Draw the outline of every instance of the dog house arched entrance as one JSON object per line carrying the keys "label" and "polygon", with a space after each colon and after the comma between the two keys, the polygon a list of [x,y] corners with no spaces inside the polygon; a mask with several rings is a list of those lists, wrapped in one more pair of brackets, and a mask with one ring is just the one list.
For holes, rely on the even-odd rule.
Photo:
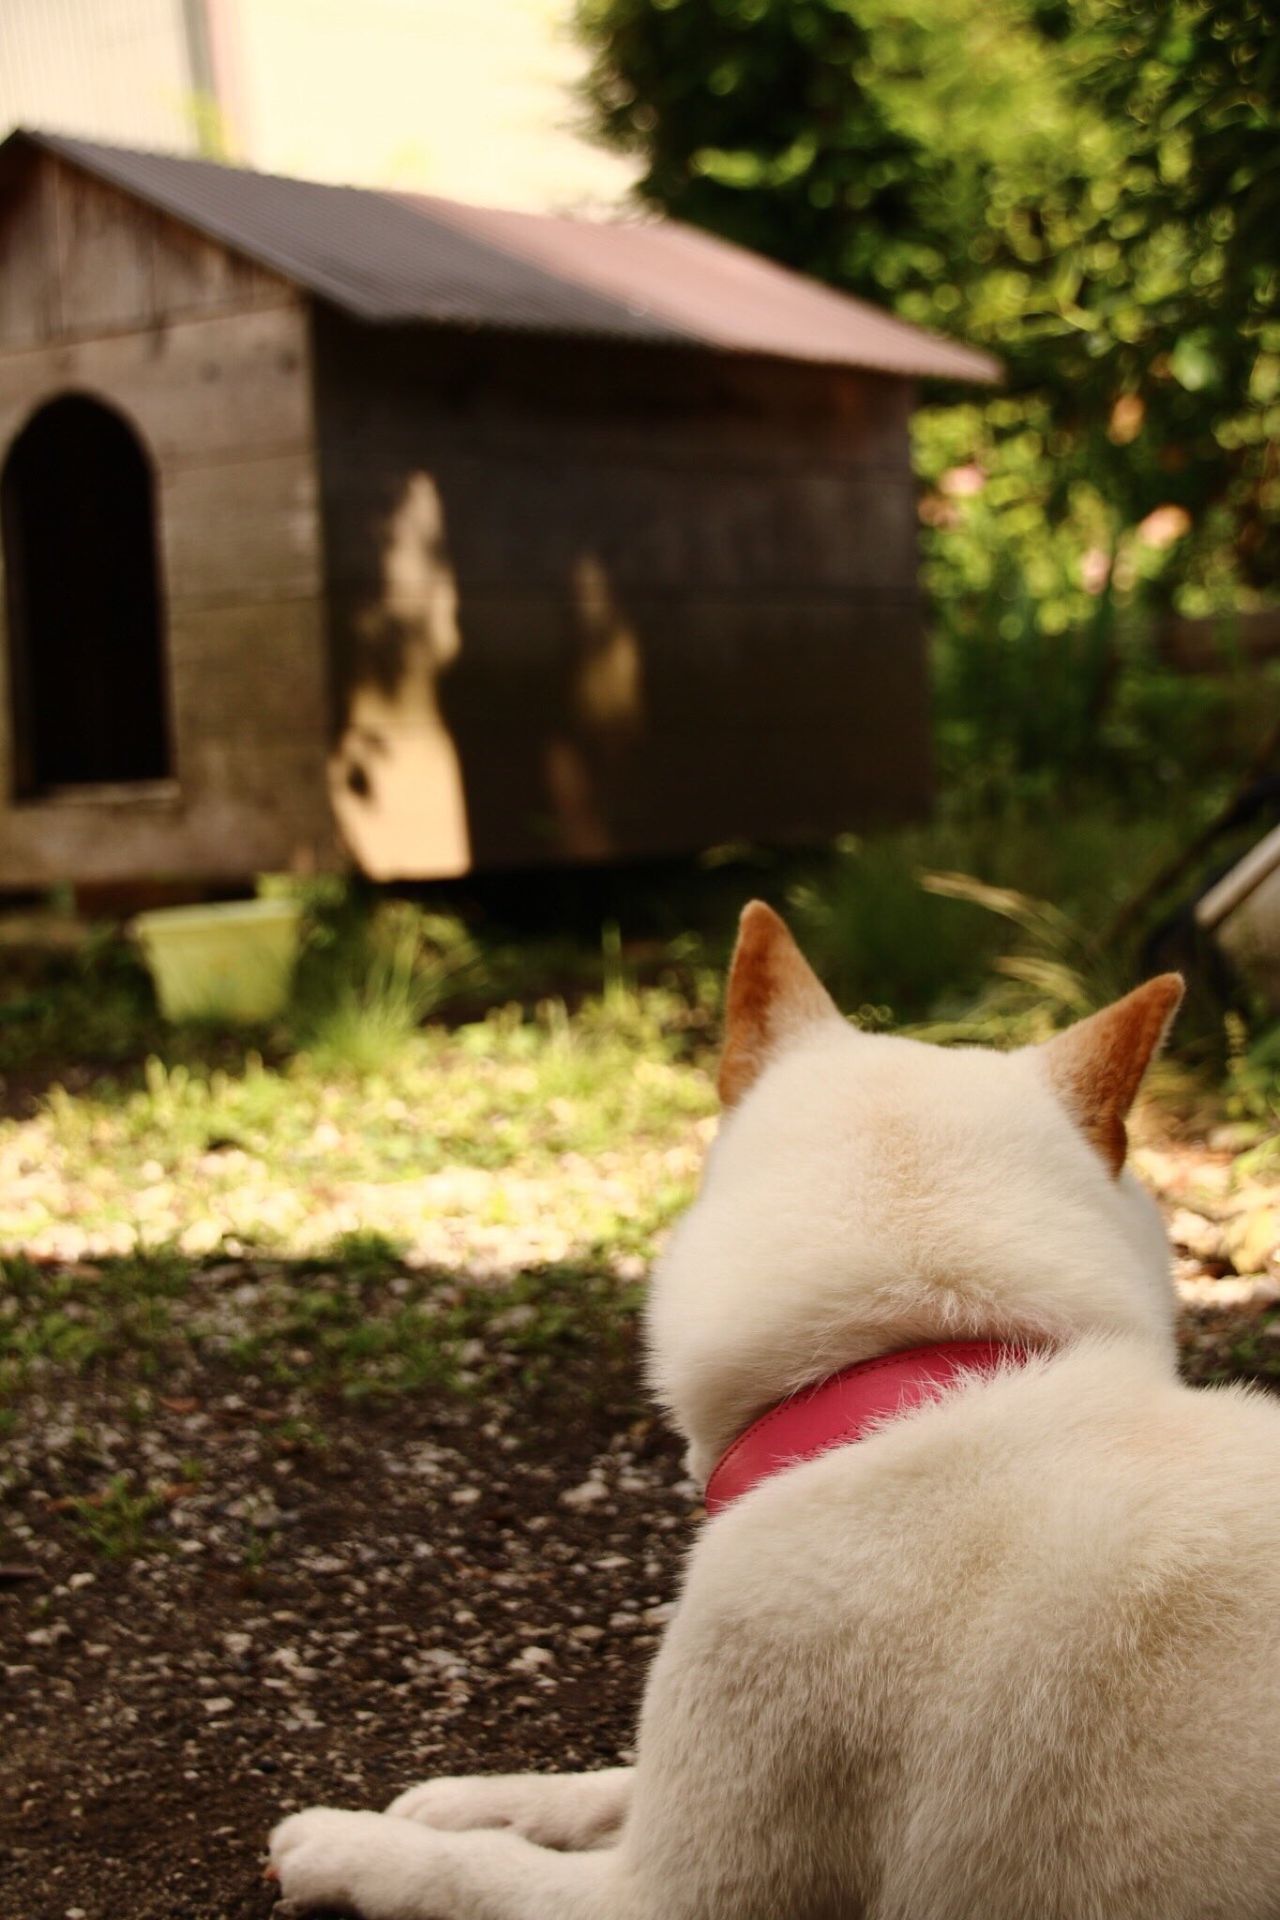
{"label": "dog house arched entrance", "polygon": [[87,396],[69,393],[44,404],[28,421],[10,449],[0,481],[0,529],[3,535],[9,644],[10,694],[17,796],[33,796],[59,789],[160,780],[172,773],[156,534],[154,477],[148,456],[133,429],[117,411]]}

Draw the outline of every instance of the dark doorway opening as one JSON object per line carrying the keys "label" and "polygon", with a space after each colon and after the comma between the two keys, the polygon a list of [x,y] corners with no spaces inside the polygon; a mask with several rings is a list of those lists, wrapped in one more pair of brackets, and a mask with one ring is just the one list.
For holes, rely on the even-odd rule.
{"label": "dark doorway opening", "polygon": [[28,422],[12,446],[0,484],[0,512],[6,575],[16,795],[29,797],[61,788],[163,780],[172,774],[152,470],[140,440],[119,413],[87,397],[68,394],[45,405]]}

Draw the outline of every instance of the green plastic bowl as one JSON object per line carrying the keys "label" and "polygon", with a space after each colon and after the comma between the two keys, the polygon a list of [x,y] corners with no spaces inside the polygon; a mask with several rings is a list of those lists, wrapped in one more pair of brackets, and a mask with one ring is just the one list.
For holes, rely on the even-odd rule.
{"label": "green plastic bowl", "polygon": [[137,916],[132,924],[153,980],[162,1014],[169,1020],[216,1019],[251,1025],[274,1017],[286,1003],[299,944],[300,905],[288,898],[266,898],[150,911]]}

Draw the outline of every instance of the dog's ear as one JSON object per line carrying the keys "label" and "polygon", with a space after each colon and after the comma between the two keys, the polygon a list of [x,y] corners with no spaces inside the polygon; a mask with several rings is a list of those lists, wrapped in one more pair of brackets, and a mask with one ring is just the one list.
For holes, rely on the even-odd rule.
{"label": "dog's ear", "polygon": [[1114,1175],[1121,1171],[1128,1147],[1125,1120],[1146,1070],[1162,1042],[1183,997],[1184,983],[1179,974],[1161,974],[1111,1005],[1082,1020],[1044,1044],[1040,1050],[1050,1081],[1066,1108]]}
{"label": "dog's ear", "polygon": [[839,1016],[836,1007],[810,967],[782,919],[762,901],[754,900],[744,908],[728,981],[724,1041],[718,1080],[720,1098],[727,1107],[737,1103],[758,1077],[771,1057],[792,1037],[818,1021]]}

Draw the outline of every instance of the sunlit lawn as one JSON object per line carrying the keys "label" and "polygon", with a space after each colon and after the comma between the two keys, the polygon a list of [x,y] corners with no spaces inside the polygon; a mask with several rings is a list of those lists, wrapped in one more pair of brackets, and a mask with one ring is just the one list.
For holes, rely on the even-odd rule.
{"label": "sunlit lawn", "polygon": [[655,1236],[688,1201],[714,1106],[704,1044],[689,1035],[688,1009],[667,993],[619,991],[587,1004],[572,1021],[552,1002],[528,1019],[512,1008],[458,1029],[428,1028],[405,1037],[377,1073],[322,1069],[304,1052],[278,1069],[253,1058],[236,1071],[148,1063],[141,1084],[108,1080],[74,1096],[55,1086],[32,1118],[0,1125],[0,1249],[62,1260],[172,1248],[189,1255],[258,1250],[311,1256],[352,1232],[380,1235],[415,1262],[497,1274],[538,1262],[595,1257],[631,1270],[651,1253]]}
{"label": "sunlit lawn", "polygon": [[[0,1398],[88,1374],[129,1407],[137,1383],[194,1381],[209,1364],[305,1393],[377,1394],[432,1381],[465,1385],[490,1369],[550,1367],[567,1342],[608,1340],[625,1322],[667,1229],[691,1199],[715,1117],[713,1070],[726,928],[661,945],[647,986],[596,947],[594,987],[570,1013],[551,982],[587,978],[591,955],[476,948],[462,924],[394,902],[313,947],[313,989],[253,1051],[224,1031],[165,1030],[135,965],[107,946],[32,979],[25,998],[10,996],[4,1071],[37,1074],[19,1117],[0,1120]],[[931,1037],[1022,1045],[1124,985],[1125,962],[1099,936],[1153,830],[1109,833],[1083,822],[1073,835],[1044,835],[1043,870],[1079,916],[1072,919],[1013,891],[1040,844],[1025,832],[978,858],[952,831],[908,835],[842,854],[814,886],[796,882],[784,896],[820,968],[865,1023],[911,1024]],[[1215,1067],[1204,1027],[1160,1075],[1135,1162],[1167,1207],[1189,1304],[1266,1303],[1280,1275],[1280,1162],[1275,1030],[1237,1028]],[[962,863],[981,868],[982,884],[936,875]],[[1069,855],[1086,877],[1069,887]],[[476,1016],[459,1013],[461,982]]]}

